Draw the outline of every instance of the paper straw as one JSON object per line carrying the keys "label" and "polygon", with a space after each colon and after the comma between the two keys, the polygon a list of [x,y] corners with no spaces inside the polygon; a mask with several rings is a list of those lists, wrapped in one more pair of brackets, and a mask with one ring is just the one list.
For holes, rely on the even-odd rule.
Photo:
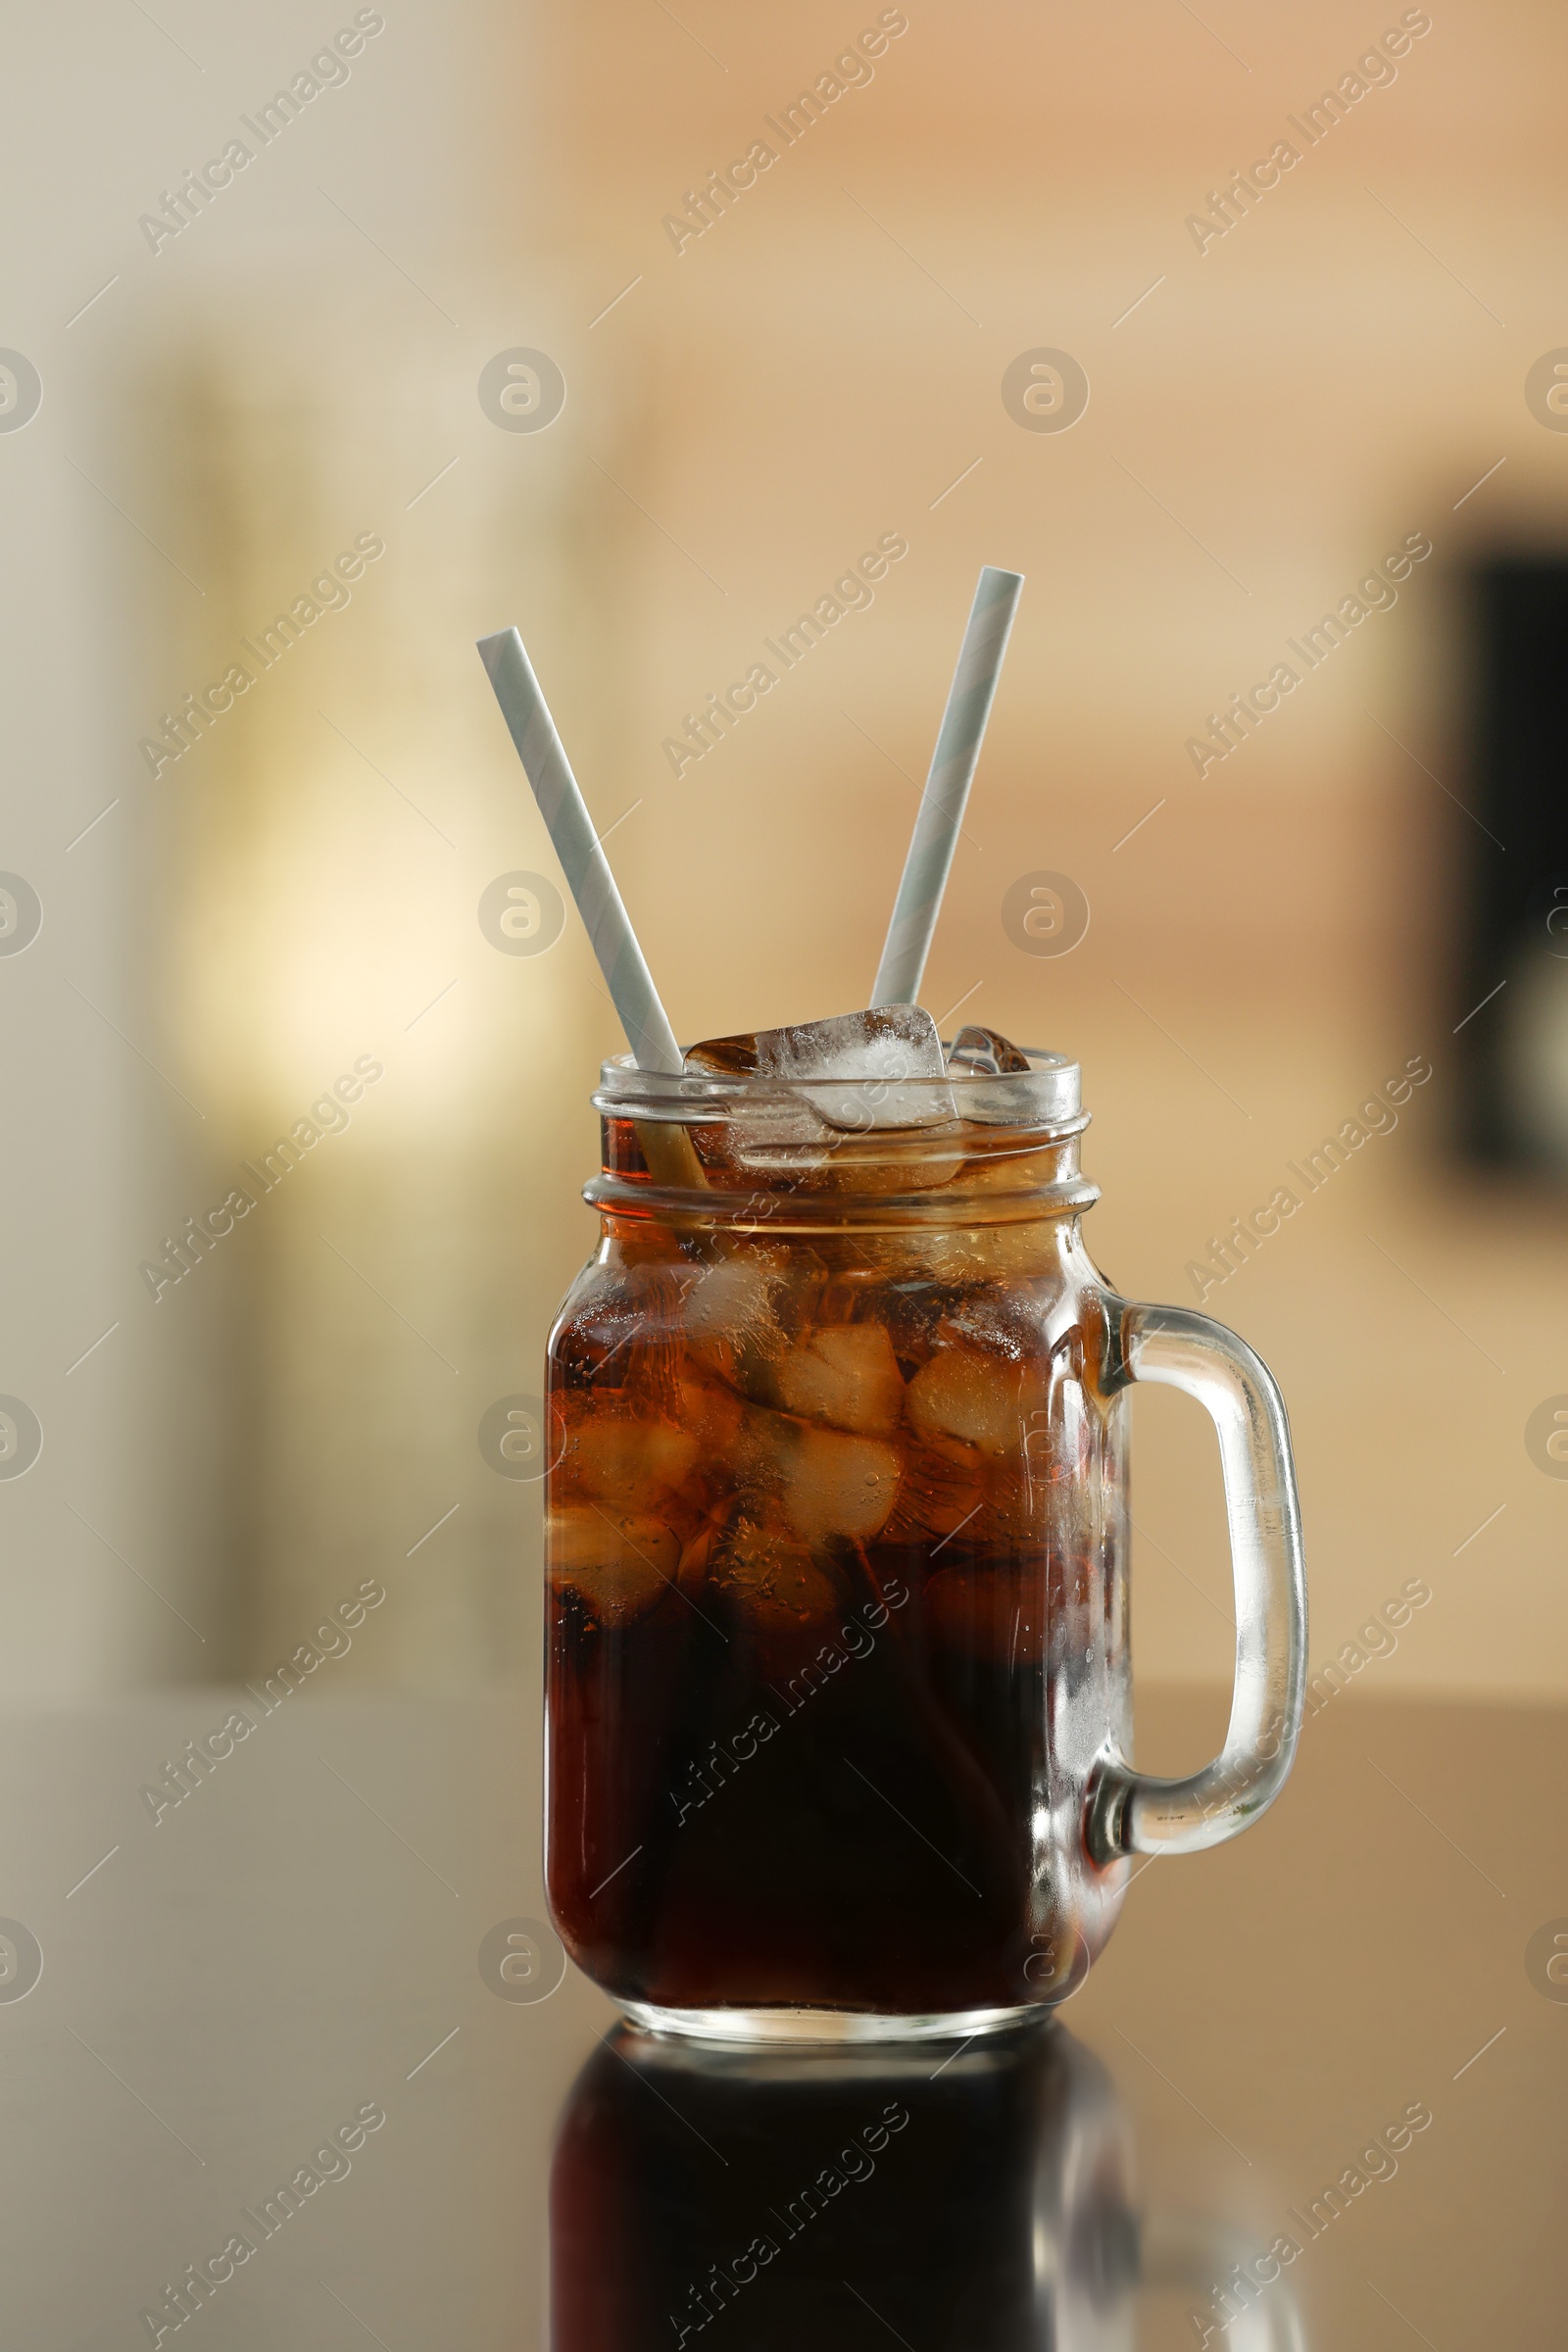
{"label": "paper straw", "polygon": [[679,1075],[683,1058],[517,629],[514,626],[478,641],[478,650],[548,829],[639,1069]]}
{"label": "paper straw", "polygon": [[871,998],[872,1006],[916,1002],[931,942],[1023,581],[1023,575],[986,565],[980,575],[904,870]]}

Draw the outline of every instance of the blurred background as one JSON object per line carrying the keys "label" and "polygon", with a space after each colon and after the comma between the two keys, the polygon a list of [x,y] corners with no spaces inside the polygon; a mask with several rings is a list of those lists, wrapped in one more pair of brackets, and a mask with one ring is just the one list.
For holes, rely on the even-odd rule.
{"label": "blurred background", "polygon": [[[1559,1697],[1567,1687],[1568,1360],[1558,1300],[1568,1266],[1568,867],[1560,779],[1568,519],[1568,321],[1560,271],[1562,19],[1536,1],[1277,13],[1245,0],[757,13],[692,0],[517,12],[486,4],[223,13],[196,0],[96,0],[13,20],[0,423],[8,664],[0,934],[8,1079],[0,1348],[0,1690],[17,1702],[267,1672],[368,1578],[386,1591],[332,1677],[448,1692],[537,1674],[540,1492],[498,1452],[496,1411],[536,1393],[553,1307],[590,1247],[596,1064],[621,1041],[574,917],[552,923],[553,858],[472,648],[484,631],[522,628],[682,1039],[829,1014],[864,1002],[978,565],[1015,566],[1028,581],[927,980],[926,1004],[1083,1061],[1095,1258],[1127,1295],[1203,1305],[1253,1343],[1283,1384],[1298,1444],[1312,1596],[1312,1662],[1352,1688]],[[1145,1682],[1225,1683],[1232,1640],[1216,1458],[1195,1407],[1148,1393],[1137,1399],[1135,1651]],[[1082,936],[1025,934],[1004,902],[1039,874],[1068,877],[1090,910]],[[760,661],[779,682],[725,732],[704,707]],[[1226,1239],[1284,1187],[1301,1203],[1265,1241]],[[904,545],[865,599],[835,587],[877,542]],[[1397,1633],[1361,1631],[1413,1580],[1431,1594]],[[807,612],[820,635],[788,670],[764,649]]]}

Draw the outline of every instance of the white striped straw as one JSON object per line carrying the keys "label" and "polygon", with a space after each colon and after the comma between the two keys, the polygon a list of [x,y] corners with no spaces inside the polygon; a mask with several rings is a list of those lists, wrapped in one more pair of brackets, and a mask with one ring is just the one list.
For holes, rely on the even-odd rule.
{"label": "white striped straw", "polygon": [[872,1006],[916,1002],[931,942],[1024,577],[987,565],[982,568],[910,843],[871,998]]}
{"label": "white striped straw", "polygon": [[478,640],[478,649],[589,937],[638,1068],[679,1075],[683,1058],[525,650],[515,626]]}

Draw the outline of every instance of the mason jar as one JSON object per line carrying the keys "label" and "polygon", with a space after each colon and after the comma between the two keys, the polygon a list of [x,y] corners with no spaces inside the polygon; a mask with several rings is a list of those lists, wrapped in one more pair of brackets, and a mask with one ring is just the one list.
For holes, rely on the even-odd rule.
{"label": "mason jar", "polygon": [[[1306,1599],[1285,1409],[1271,1377],[1245,1342],[1197,1312],[1122,1300],[1094,1267],[1081,1227],[1099,1192],[1080,1170],[1080,1072],[1061,1055],[1013,1052],[1017,1066],[893,1082],[650,1074],[614,1058],[602,1071],[603,1172],[585,1188],[602,1232],[549,1341],[547,1514],[547,1881],[555,1920],[572,1959],[642,2026],[734,2041],[973,2034],[1070,1995],[1111,1933],[1134,1853],[1196,1851],[1232,1836],[1267,1806],[1289,1772],[1302,1708]],[[1131,1763],[1126,1392],[1139,1379],[1178,1387],[1206,1406],[1220,1440],[1237,1604],[1235,1695],[1223,1753],[1192,1777],[1153,1780]]]}

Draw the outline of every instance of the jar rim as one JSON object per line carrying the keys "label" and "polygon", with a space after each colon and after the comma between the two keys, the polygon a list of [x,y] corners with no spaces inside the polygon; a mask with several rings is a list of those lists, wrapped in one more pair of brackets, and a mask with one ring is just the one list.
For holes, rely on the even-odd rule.
{"label": "jar rim", "polygon": [[1022,1048],[1028,1070],[992,1073],[954,1067],[940,1077],[851,1079],[695,1071],[669,1073],[639,1069],[627,1053],[605,1059],[592,1102],[603,1115],[689,1125],[738,1121],[787,1102],[813,1110],[824,1128],[841,1132],[905,1131],[960,1121],[1044,1132],[1081,1124],[1081,1069],[1077,1062],[1046,1049]]}

